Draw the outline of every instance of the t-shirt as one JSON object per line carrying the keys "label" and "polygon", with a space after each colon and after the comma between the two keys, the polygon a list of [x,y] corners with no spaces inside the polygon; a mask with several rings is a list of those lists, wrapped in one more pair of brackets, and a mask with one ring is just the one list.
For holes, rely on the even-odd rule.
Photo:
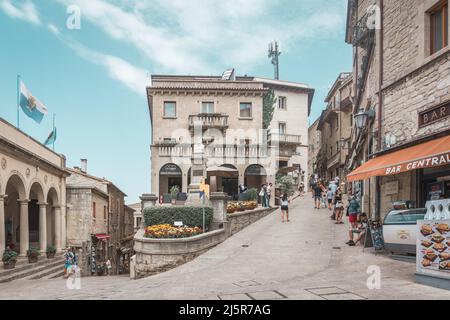
{"label": "t-shirt", "polygon": [[333,199],[334,194],[330,189],[327,193],[327,198],[329,199]]}
{"label": "t-shirt", "polygon": [[333,191],[333,195],[336,191],[337,189],[337,183],[336,185],[333,181],[333,183],[330,183],[329,188],[330,186],[332,193]]}
{"label": "t-shirt", "polygon": [[314,189],[315,193],[315,196],[320,197],[322,196],[322,188],[318,185],[316,185]]}

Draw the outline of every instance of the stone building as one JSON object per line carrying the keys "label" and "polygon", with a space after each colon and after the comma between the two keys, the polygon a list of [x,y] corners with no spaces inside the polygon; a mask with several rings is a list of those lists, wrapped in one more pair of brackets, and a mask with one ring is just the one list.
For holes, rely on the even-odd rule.
{"label": "stone building", "polygon": [[126,207],[124,201],[126,194],[107,179],[94,176],[87,173],[85,164],[82,168],[67,169],[71,174],[67,181],[68,206],[67,237],[68,245],[82,250],[81,258],[83,274],[94,274],[105,261],[110,258],[113,273],[117,274],[123,261],[124,252],[128,252],[132,247],[132,239],[134,232],[132,226],[133,212]]}
{"label": "stone building", "polygon": [[[150,114],[152,126],[151,167],[152,192],[163,197],[165,202],[170,202],[170,191],[173,186],[178,186],[183,195],[187,193],[193,174],[191,159],[194,154],[194,132],[197,124],[201,125],[200,134],[202,141],[204,160],[204,169],[216,166],[225,167],[235,171],[217,181],[217,191],[222,191],[233,197],[237,197],[239,184],[244,184],[250,188],[259,188],[265,182],[275,183],[275,175],[279,164],[284,166],[298,164],[306,171],[307,161],[307,152],[299,153],[297,149],[306,146],[307,136],[306,121],[312,97],[313,90],[304,85],[249,77],[179,76],[152,75],[152,86],[147,89]],[[281,134],[285,147],[279,149],[274,147],[274,138],[280,137],[275,133],[269,137],[263,127],[263,97],[271,89],[275,90],[279,101],[280,97],[284,98],[284,109],[289,98],[290,112],[297,113],[296,123],[304,123],[304,126],[285,125],[283,130],[291,130]],[[280,124],[287,115],[281,110],[276,110],[272,123],[278,131]],[[271,150],[276,149],[286,153],[286,157],[281,158]],[[212,178],[205,171],[202,175],[210,182]]]}
{"label": "stone building", "polygon": [[[449,150],[448,139],[450,128],[450,51],[448,45],[448,0],[402,0],[394,1],[372,0],[349,0],[348,5],[348,14],[346,42],[352,45],[354,50],[354,68],[353,72],[355,121],[351,142],[351,153],[348,163],[348,169],[358,169],[349,176],[353,191],[361,197],[363,208],[370,216],[383,217],[392,206],[392,201],[405,200],[414,201],[418,207],[423,207],[432,194],[431,189],[438,190],[442,197],[450,197],[450,172],[448,162],[444,161]],[[433,156],[443,157],[436,160]]]}
{"label": "stone building", "polygon": [[268,144],[277,148],[277,168],[292,175],[297,186],[302,182],[306,184],[305,177],[307,177],[309,172],[308,167],[308,118],[310,114],[315,90],[304,84],[286,81],[258,78],[253,78],[254,81],[262,82],[265,88],[273,91],[276,100],[273,117],[268,129]]}
{"label": "stone building", "polygon": [[329,92],[325,100],[327,107],[322,113],[317,124],[317,128],[320,132],[321,137],[319,153],[316,157],[320,162],[315,165],[319,169],[317,173],[319,177],[330,181],[338,176],[341,181],[345,180],[347,171],[346,166],[352,129],[353,116],[352,95],[351,97],[353,79],[351,73],[341,73],[336,80]]}
{"label": "stone building", "polygon": [[140,229],[141,226],[143,221],[142,212],[142,203],[136,203],[132,204],[127,205],[134,210],[133,216],[134,214],[134,219],[133,223],[134,229],[135,232]]}
{"label": "stone building", "polygon": [[70,175],[65,166],[66,160],[64,156],[54,152],[23,132],[19,130],[0,117],[0,256],[7,246],[18,252],[22,256],[26,256],[27,251],[31,246],[38,248],[41,252],[45,252],[47,245],[54,245],[59,252],[66,244],[66,178]]}
{"label": "stone building", "polygon": [[[318,162],[319,154],[321,150],[321,133],[318,129],[318,125],[320,120],[320,116],[308,129],[309,144],[308,151],[308,174],[309,172],[308,178],[318,173],[318,165],[317,167]],[[308,182],[309,184],[309,179]]]}

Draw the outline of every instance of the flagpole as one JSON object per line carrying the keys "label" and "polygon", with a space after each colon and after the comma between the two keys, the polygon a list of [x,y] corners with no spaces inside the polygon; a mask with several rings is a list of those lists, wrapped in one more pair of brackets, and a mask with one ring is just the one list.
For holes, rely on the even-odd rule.
{"label": "flagpole", "polygon": [[17,75],[17,128],[20,129],[20,75]]}
{"label": "flagpole", "polygon": [[[56,115],[57,114],[53,113],[53,131],[55,135],[55,119]],[[54,139],[53,142],[53,152],[55,149],[55,140],[57,139]]]}

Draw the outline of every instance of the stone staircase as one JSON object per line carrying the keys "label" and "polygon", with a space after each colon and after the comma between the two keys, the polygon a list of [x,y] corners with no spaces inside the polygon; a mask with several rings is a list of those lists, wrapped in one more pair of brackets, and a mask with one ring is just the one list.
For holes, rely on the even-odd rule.
{"label": "stone staircase", "polygon": [[27,258],[20,258],[17,260],[15,268],[10,270],[4,270],[2,261],[0,264],[0,283],[3,283],[21,279],[25,280],[48,279],[58,278],[63,276],[64,268],[64,259],[62,253],[57,253],[53,259],[47,259],[45,255],[40,257],[37,263],[29,264]]}

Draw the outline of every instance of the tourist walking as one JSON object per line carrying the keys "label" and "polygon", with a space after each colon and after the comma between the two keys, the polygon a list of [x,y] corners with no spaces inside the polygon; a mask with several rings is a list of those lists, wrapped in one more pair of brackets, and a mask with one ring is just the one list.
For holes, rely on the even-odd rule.
{"label": "tourist walking", "polygon": [[69,277],[72,270],[73,262],[73,255],[72,251],[68,248],[65,250],[64,257],[64,274],[65,278],[67,278]]}
{"label": "tourist walking", "polygon": [[271,197],[273,188],[273,184],[271,183],[270,182],[266,189],[267,197],[267,207],[271,207]]}
{"label": "tourist walking", "polygon": [[112,267],[110,259],[107,259],[106,264],[107,274],[108,276],[112,273],[111,272]]}
{"label": "tourist walking", "polygon": [[288,193],[284,193],[281,199],[281,209],[282,219],[282,223],[286,222],[284,221],[290,222],[289,217],[289,208],[290,200],[287,194]]}
{"label": "tourist walking", "polygon": [[319,183],[316,183],[314,187],[314,193],[315,209],[320,209],[321,202],[322,196],[322,189]]}
{"label": "tourist walking", "polygon": [[[349,201],[348,208],[349,217],[350,229],[351,231],[357,229],[358,218],[358,214],[360,210],[360,206],[359,202],[355,196],[352,196]],[[350,240],[347,244],[351,245],[349,246],[354,246],[355,244],[351,238]]]}
{"label": "tourist walking", "polygon": [[342,218],[343,218],[344,205],[342,201],[342,191],[340,185],[336,190],[334,197],[335,199],[335,210],[336,220],[336,224],[343,224]]}
{"label": "tourist walking", "polygon": [[332,187],[329,187],[327,193],[327,198],[328,208],[331,212],[332,209],[334,194],[331,188]]}

